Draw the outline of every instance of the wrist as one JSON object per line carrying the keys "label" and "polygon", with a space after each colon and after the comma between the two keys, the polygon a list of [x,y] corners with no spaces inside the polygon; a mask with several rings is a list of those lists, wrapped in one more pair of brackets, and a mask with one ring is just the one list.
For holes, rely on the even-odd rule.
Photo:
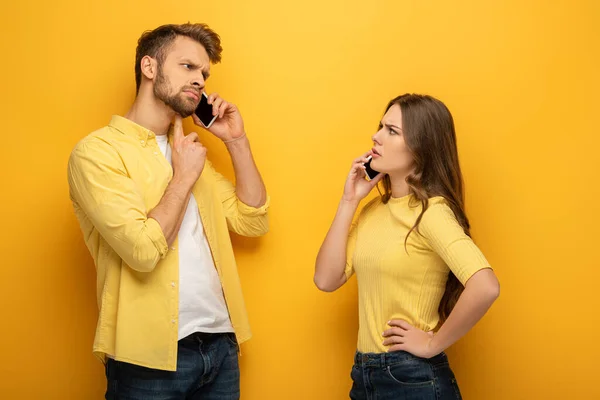
{"label": "wrist", "polygon": [[441,353],[445,350],[440,344],[439,341],[435,335],[434,337],[429,340],[428,344],[428,348],[430,353],[430,357],[436,356],[437,355]]}
{"label": "wrist", "polygon": [[360,202],[360,200],[354,199],[350,199],[343,197],[342,198],[340,202],[340,207],[357,208]]}
{"label": "wrist", "polygon": [[177,173],[175,172],[169,184],[171,187],[179,192],[183,192],[187,193],[191,190],[195,182],[191,179],[182,174]]}
{"label": "wrist", "polygon": [[235,143],[246,142],[247,144],[248,140],[246,132],[243,132],[240,136],[236,136],[236,137],[232,139],[224,140],[223,141],[224,144],[229,147]]}

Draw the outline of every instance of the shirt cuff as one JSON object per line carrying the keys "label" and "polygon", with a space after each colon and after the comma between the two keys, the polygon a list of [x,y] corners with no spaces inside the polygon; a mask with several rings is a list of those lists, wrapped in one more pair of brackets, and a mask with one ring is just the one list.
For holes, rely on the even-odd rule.
{"label": "shirt cuff", "polygon": [[258,216],[265,215],[270,205],[270,197],[267,195],[267,199],[264,205],[258,208],[250,206],[244,203],[238,198],[238,209],[241,214],[247,216]]}
{"label": "shirt cuff", "polygon": [[158,251],[161,259],[165,257],[168,251],[168,245],[160,224],[156,220],[152,218],[148,218],[146,221],[146,226],[148,235]]}

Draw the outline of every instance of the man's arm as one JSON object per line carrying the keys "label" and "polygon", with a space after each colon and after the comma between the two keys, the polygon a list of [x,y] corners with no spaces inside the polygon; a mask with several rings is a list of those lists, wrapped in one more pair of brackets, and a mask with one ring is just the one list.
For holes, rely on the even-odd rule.
{"label": "man's arm", "polygon": [[241,139],[225,144],[230,154],[234,168],[236,185],[235,186],[238,199],[249,206],[257,208],[263,206],[267,200],[267,195],[264,183],[253,158],[248,138],[244,135]]}
{"label": "man's arm", "polygon": [[106,142],[90,140],[78,145],[71,154],[68,165],[68,180],[72,199],[78,204],[100,234],[117,254],[133,269],[142,272],[150,272],[167,253],[169,244],[173,242],[178,232],[193,184],[202,171],[206,151],[197,141],[197,136],[189,135],[184,141],[180,141],[175,147],[179,149],[174,158],[174,177],[158,205],[147,214],[145,204],[134,181],[129,177],[121,158],[116,150]]}
{"label": "man's arm", "polygon": [[[213,114],[219,116],[208,130],[224,142],[230,154],[234,168],[236,182],[235,187],[225,178],[214,170],[208,162],[207,166],[215,177],[217,191],[223,205],[229,229],[244,236],[258,236],[268,232],[268,219],[267,215],[268,199],[265,186],[253,158],[248,138],[245,131],[243,121],[240,113],[236,106],[223,100],[216,93],[209,95],[208,102],[213,105]],[[197,116],[192,114],[195,124],[202,125]]]}

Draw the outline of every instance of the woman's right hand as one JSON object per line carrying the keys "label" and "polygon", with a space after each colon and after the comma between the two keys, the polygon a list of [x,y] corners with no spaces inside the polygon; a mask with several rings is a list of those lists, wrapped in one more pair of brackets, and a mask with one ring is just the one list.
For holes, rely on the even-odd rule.
{"label": "woman's right hand", "polygon": [[342,199],[349,202],[359,202],[368,195],[371,191],[383,177],[386,174],[380,173],[373,179],[370,181],[365,180],[366,173],[366,169],[364,165],[367,161],[367,156],[371,154],[369,151],[362,156],[354,160],[352,167],[345,183],[344,192]]}

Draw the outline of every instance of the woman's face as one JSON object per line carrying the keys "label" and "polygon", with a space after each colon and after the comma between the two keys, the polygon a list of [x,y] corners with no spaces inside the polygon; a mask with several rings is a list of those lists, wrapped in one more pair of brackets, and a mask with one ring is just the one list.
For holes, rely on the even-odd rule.
{"label": "woman's face", "polygon": [[413,169],[413,157],[406,144],[404,139],[401,107],[397,104],[393,104],[381,120],[381,128],[372,138],[374,145],[372,151],[373,159],[370,166],[375,170],[392,176],[397,175],[407,175]]}

